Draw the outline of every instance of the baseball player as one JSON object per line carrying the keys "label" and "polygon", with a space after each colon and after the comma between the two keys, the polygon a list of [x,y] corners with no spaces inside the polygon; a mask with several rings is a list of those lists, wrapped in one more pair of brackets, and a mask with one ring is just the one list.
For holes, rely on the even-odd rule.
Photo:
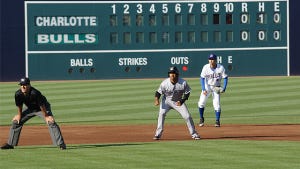
{"label": "baseball player", "polygon": [[[198,140],[200,139],[200,137],[195,129],[194,123],[192,118],[185,103],[186,100],[188,100],[191,90],[189,86],[186,81],[180,78],[179,77],[179,72],[177,68],[175,67],[170,67],[168,74],[169,78],[167,78],[163,80],[155,94],[155,98],[154,102],[155,106],[161,105],[160,106],[160,108],[158,116],[157,128],[155,133],[154,140],[158,140],[161,138],[163,131],[165,118],[170,109],[174,109],[181,114],[181,115],[185,120],[190,134],[193,139]],[[161,96],[162,94],[163,96],[161,102],[159,100]]]}
{"label": "baseball player", "polygon": [[[30,119],[35,116],[38,116],[44,119],[48,126],[53,145],[59,146],[61,150],[65,150],[66,146],[58,124],[54,121],[53,115],[51,111],[50,105],[45,96],[43,96],[41,92],[30,85],[30,79],[25,77],[21,79],[19,84],[21,88],[15,92],[15,103],[17,107],[18,113],[13,117],[12,121],[12,125],[10,129],[9,135],[8,142],[1,147],[1,149],[12,149],[17,146],[23,125]],[[23,105],[24,103],[27,109],[23,110]]]}
{"label": "baseball player", "polygon": [[[221,113],[220,98],[220,94],[225,92],[227,85],[228,81],[228,77],[223,66],[222,65],[217,63],[217,56],[214,54],[210,54],[208,58],[208,64],[204,65],[200,76],[200,81],[202,89],[202,90],[198,104],[199,109],[200,119],[199,125],[200,127],[204,126],[204,111],[207,100],[210,95],[212,95],[214,109],[216,118],[215,127],[220,127],[220,117]],[[223,87],[221,87],[221,83],[223,77],[224,80]]]}

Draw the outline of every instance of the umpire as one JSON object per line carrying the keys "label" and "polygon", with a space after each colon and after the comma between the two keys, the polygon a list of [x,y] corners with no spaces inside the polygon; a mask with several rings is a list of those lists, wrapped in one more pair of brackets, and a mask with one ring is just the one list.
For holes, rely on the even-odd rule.
{"label": "umpire", "polygon": [[[15,103],[17,107],[18,111],[17,115],[14,116],[12,120],[12,125],[10,129],[9,135],[8,142],[1,147],[1,149],[12,149],[17,146],[23,125],[30,119],[35,116],[38,116],[44,119],[48,126],[53,145],[58,146],[62,150],[66,150],[66,145],[58,125],[55,121],[52,114],[49,102],[47,101],[46,97],[41,94],[41,92],[30,85],[30,79],[26,77],[19,80],[20,89],[16,91],[15,96]],[[23,104],[25,104],[27,108],[23,112]]]}

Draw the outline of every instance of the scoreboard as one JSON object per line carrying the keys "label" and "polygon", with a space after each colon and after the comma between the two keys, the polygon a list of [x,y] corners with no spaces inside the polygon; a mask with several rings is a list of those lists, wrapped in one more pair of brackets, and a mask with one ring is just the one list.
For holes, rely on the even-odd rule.
{"label": "scoreboard", "polygon": [[289,0],[283,0],[180,0],[162,1],[157,1],[25,1],[26,75],[37,80],[100,79],[133,78],[148,78],[165,77],[169,66],[178,66],[183,77],[198,77],[210,53],[215,53],[218,57],[218,62],[223,64],[229,76],[264,76],[289,75]]}

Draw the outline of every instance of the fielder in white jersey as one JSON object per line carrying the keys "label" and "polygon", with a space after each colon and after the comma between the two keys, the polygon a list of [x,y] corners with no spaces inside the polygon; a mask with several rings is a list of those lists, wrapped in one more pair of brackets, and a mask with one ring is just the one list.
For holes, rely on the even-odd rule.
{"label": "fielder in white jersey", "polygon": [[[214,54],[210,54],[208,58],[209,63],[203,66],[203,68],[200,77],[200,81],[202,89],[198,104],[200,119],[199,125],[200,127],[204,126],[204,111],[207,100],[210,95],[212,95],[214,109],[216,118],[215,127],[220,127],[220,119],[221,111],[220,98],[220,94],[225,92],[227,85],[228,81],[228,77],[226,73],[225,74],[225,69],[222,65],[217,63],[217,56]],[[224,80],[223,87],[221,86],[221,82],[223,78]]]}
{"label": "fielder in white jersey", "polygon": [[[193,139],[198,140],[201,138],[200,137],[195,129],[194,123],[192,118],[185,103],[186,100],[188,100],[191,90],[191,89],[185,80],[179,78],[179,72],[177,68],[175,67],[170,67],[168,74],[169,78],[165,79],[160,85],[158,89],[155,94],[155,98],[154,103],[156,106],[160,105],[160,108],[158,116],[157,128],[155,133],[154,140],[158,140],[161,138],[163,131],[165,118],[169,110],[173,109],[180,113],[183,119],[185,119],[189,132],[191,135]],[[161,95],[163,95],[161,102],[159,100]]]}

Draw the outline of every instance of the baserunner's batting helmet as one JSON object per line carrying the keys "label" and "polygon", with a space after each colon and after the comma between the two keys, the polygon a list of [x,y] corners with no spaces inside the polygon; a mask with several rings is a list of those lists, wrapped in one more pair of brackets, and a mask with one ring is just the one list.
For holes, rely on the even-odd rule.
{"label": "baserunner's batting helmet", "polygon": [[177,67],[173,66],[174,67],[170,67],[168,73],[168,74],[172,73],[176,73],[174,74],[179,75],[179,69],[178,71]]}

